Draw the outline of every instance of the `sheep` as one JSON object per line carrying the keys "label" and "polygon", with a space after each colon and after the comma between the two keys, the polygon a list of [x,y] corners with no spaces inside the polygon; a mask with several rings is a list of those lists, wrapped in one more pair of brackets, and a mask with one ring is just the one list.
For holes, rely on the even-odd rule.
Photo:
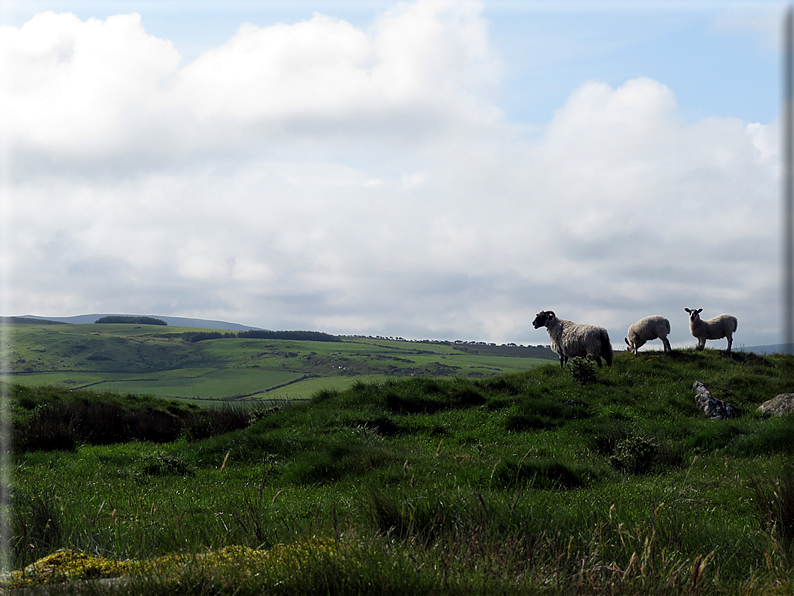
{"label": "sheep", "polygon": [[698,339],[698,349],[704,349],[706,340],[720,339],[727,337],[728,344],[727,351],[730,354],[732,343],[732,334],[737,330],[738,324],[736,317],[726,314],[722,314],[709,320],[702,320],[698,314],[704,309],[694,309],[684,308],[685,311],[689,313],[689,323],[691,335]]}
{"label": "sheep", "polygon": [[572,321],[557,318],[553,311],[540,311],[533,322],[534,329],[545,326],[551,339],[551,349],[559,355],[561,367],[564,367],[569,359],[576,356],[592,356],[600,368],[602,357],[609,367],[612,363],[613,353],[612,346],[606,329],[597,326],[573,323]]}
{"label": "sheep", "polygon": [[628,337],[624,339],[630,351],[636,356],[639,348],[648,341],[656,339],[661,339],[663,343],[665,352],[672,352],[667,336],[670,332],[670,325],[669,320],[662,316],[656,315],[643,318],[630,326],[627,333]]}

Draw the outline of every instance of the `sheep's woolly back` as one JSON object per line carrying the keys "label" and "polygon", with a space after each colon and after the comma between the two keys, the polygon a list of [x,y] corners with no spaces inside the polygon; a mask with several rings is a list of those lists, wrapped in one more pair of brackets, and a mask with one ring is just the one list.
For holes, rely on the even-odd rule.
{"label": "sheep's woolly back", "polygon": [[701,322],[711,331],[723,334],[718,338],[713,339],[719,339],[735,332],[738,327],[738,322],[736,318],[731,315],[726,314],[722,314],[718,316]]}
{"label": "sheep's woolly back", "polygon": [[727,338],[728,342],[727,352],[730,352],[732,343],[732,335],[738,328],[738,322],[735,316],[726,314],[722,314],[711,319],[704,320],[700,318],[699,314],[703,309],[692,309],[684,308],[689,314],[690,331],[692,336],[698,339],[698,348],[704,348],[706,340],[714,340]]}
{"label": "sheep's woolly back", "polygon": [[600,358],[604,358],[608,365],[612,364],[613,352],[607,330],[601,327],[584,324],[578,324],[568,320],[560,319],[551,311],[541,311],[535,320],[534,327],[546,326],[551,342],[551,349],[560,356],[563,365],[568,359],[577,356],[593,355],[600,367]]}
{"label": "sheep's woolly back", "polygon": [[718,316],[710,319],[704,320],[697,316],[693,318],[690,316],[690,330],[692,335],[697,338],[714,339],[720,339],[729,336],[737,330],[738,324],[736,317],[726,314],[722,314]]}
{"label": "sheep's woolly back", "polygon": [[669,320],[662,316],[654,315],[642,319],[634,323],[628,330],[628,336],[630,340],[635,339],[647,341],[668,335],[671,330]]}
{"label": "sheep's woolly back", "polygon": [[647,342],[658,338],[662,340],[666,352],[671,350],[669,343],[666,339],[671,330],[669,320],[662,316],[658,315],[654,315],[642,319],[636,322],[629,327],[625,341],[631,351],[636,355],[639,348]]}

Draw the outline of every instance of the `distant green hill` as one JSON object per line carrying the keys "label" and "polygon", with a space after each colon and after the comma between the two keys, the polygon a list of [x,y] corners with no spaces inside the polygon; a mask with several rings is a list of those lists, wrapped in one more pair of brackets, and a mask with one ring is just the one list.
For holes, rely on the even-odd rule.
{"label": "distant green hill", "polygon": [[360,380],[381,380],[390,377],[484,377],[530,369],[557,357],[547,348],[442,342],[418,342],[366,337],[339,337],[317,332],[219,331],[171,326],[119,323],[93,324],[33,323],[29,321],[9,324],[12,346],[8,363],[15,382],[27,385],[53,385],[71,388],[83,388],[196,400],[303,399],[323,388],[345,388]]}
{"label": "distant green hill", "polygon": [[4,316],[0,318],[0,323],[7,324],[39,324],[37,325],[46,324],[63,324],[63,322],[35,317],[10,317]]}
{"label": "distant green hill", "polygon": [[41,317],[34,315],[26,315],[23,317],[11,317],[14,318],[24,318],[42,321],[50,321],[73,324],[90,324],[95,323],[97,319],[112,316],[149,316],[164,321],[170,326],[200,329],[237,330],[246,330],[257,329],[256,327],[221,321],[182,317],[154,315],[104,314],[87,314],[65,317]]}

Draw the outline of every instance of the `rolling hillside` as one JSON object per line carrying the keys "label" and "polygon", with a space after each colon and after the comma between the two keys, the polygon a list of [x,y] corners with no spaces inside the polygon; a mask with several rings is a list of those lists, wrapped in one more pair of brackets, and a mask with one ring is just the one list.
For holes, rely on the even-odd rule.
{"label": "rolling hillside", "polygon": [[[224,333],[200,333],[208,328],[121,324],[77,324],[51,320],[37,324],[27,317],[22,321],[10,322],[9,368],[14,382],[29,385],[51,385],[143,394],[194,400],[302,399],[323,388],[344,389],[357,380],[375,380],[393,377],[484,377],[530,369],[555,357],[551,351],[543,347],[498,346],[479,343],[413,342],[382,338],[339,337],[337,342],[289,340],[291,332],[284,332],[285,339],[263,339],[247,337],[244,331]],[[209,338],[196,341],[197,336]]]}
{"label": "rolling hillside", "polygon": [[[165,321],[170,326],[186,327],[200,329],[233,330],[247,330],[256,329],[256,327],[222,321],[200,319],[183,317],[152,315],[145,315]],[[129,315],[109,314],[88,314],[65,317],[42,317],[34,315],[26,315],[20,318],[74,324],[92,324],[98,319],[109,316],[127,316]]]}
{"label": "rolling hillside", "polygon": [[[288,407],[224,407],[210,413],[190,405],[137,396],[14,386],[9,393],[15,445],[12,509],[10,573],[0,577],[0,590],[31,586],[35,594],[344,594],[393,595],[590,594],[682,596],[792,594],[794,573],[794,416],[764,418],[756,408],[769,397],[792,390],[794,357],[690,349],[617,355],[611,367],[548,364],[528,371],[482,378],[400,378],[316,392],[311,400]],[[711,420],[697,404],[693,383],[697,380],[734,407],[731,419]],[[351,345],[381,355],[386,344],[377,340]],[[107,584],[94,583],[99,577],[122,578]],[[223,341],[213,341],[208,353],[223,348]]]}

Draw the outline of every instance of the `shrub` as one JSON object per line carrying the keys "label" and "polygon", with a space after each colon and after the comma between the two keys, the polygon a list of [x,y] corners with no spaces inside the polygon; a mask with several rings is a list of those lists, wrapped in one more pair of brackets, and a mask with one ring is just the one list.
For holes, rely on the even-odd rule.
{"label": "shrub", "polygon": [[617,443],[614,454],[610,458],[610,463],[617,469],[633,474],[639,474],[646,473],[652,470],[657,463],[659,454],[658,444],[653,440],[649,438],[637,435],[633,435],[626,438]]}
{"label": "shrub", "polygon": [[575,380],[582,385],[593,383],[597,381],[596,370],[596,365],[593,360],[586,357],[575,356],[568,361],[568,368],[574,380]]}

